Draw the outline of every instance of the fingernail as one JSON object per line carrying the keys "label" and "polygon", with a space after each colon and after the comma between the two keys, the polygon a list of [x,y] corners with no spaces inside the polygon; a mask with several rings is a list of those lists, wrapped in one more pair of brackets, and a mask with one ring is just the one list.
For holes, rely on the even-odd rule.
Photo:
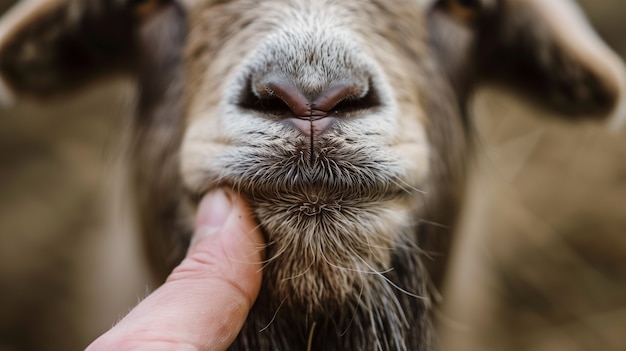
{"label": "fingernail", "polygon": [[231,200],[227,195],[223,189],[218,189],[204,196],[200,203],[196,217],[196,221],[195,226],[196,230],[203,227],[221,228],[226,222],[233,207]]}

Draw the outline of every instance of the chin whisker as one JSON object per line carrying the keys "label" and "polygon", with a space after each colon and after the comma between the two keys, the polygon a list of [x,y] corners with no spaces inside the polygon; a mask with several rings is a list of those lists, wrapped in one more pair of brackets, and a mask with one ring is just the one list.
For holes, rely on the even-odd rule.
{"label": "chin whisker", "polygon": [[268,329],[275,320],[280,310],[284,304],[287,299],[287,297],[284,297],[274,313],[271,319],[264,327],[259,330],[259,333],[263,332]]}

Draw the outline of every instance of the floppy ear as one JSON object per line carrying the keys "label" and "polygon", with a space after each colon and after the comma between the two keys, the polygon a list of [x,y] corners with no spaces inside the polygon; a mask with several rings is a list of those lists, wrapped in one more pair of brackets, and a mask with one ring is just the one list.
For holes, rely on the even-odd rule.
{"label": "floppy ear", "polygon": [[16,94],[43,97],[71,91],[98,77],[115,70],[126,69],[136,77],[139,89],[136,113],[131,127],[132,137],[129,144],[130,156],[129,168],[134,187],[140,227],[143,236],[147,257],[156,279],[162,280],[182,258],[188,245],[190,230],[185,219],[190,213],[181,199],[183,192],[179,178],[178,151],[184,128],[182,113],[182,70],[181,57],[186,35],[185,9],[180,4],[192,6],[195,0],[178,1],[174,0],[23,0],[0,20],[0,106]]}
{"label": "floppy ear", "polygon": [[112,70],[130,66],[134,57],[135,30],[144,17],[155,11],[160,5],[160,0],[23,0],[10,9],[0,20],[0,103],[10,103],[15,93],[43,96],[76,88],[97,76]]}
{"label": "floppy ear", "polygon": [[576,4],[570,0],[444,0],[440,9],[471,32],[472,67],[467,67],[473,80],[495,80],[519,87],[552,106],[572,116],[592,116],[613,118],[614,124],[626,118],[626,71],[622,62],[602,41],[593,30]]}

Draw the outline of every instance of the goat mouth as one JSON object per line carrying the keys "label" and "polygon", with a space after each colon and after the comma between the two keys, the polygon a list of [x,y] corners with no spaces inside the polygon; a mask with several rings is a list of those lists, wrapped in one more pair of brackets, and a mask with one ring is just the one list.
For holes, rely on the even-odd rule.
{"label": "goat mouth", "polygon": [[328,210],[340,210],[345,204],[368,203],[386,201],[410,196],[413,192],[404,187],[400,186],[403,182],[371,170],[349,169],[324,159],[325,164],[321,165],[314,162],[304,162],[302,166],[286,165],[282,167],[276,164],[274,169],[251,169],[247,172],[237,174],[231,177],[224,177],[210,188],[227,187],[243,194],[254,202],[259,201],[274,201],[278,200],[284,203],[291,203],[293,208],[302,214],[312,216]]}
{"label": "goat mouth", "polygon": [[410,196],[411,192],[394,184],[373,184],[365,185],[361,184],[346,186],[337,185],[351,181],[347,179],[335,179],[336,186],[329,181],[309,182],[296,177],[291,179],[272,180],[267,178],[262,184],[256,179],[239,178],[235,179],[223,179],[198,192],[190,192],[191,199],[197,203],[207,193],[218,188],[228,188],[244,195],[251,200],[271,201],[278,198],[283,202],[291,202],[298,207],[303,214],[314,215],[322,212],[327,209],[340,209],[342,204],[350,202],[379,202],[402,198]]}
{"label": "goat mouth", "polygon": [[199,178],[190,190],[198,196],[218,187],[226,187],[243,194],[251,200],[268,201],[276,200],[287,201],[295,206],[301,206],[303,213],[312,215],[348,202],[372,203],[416,195],[417,188],[408,179],[404,179],[404,169],[399,159],[394,158],[382,148],[375,148],[335,138],[317,141],[313,149],[305,139],[291,143],[280,142],[261,146],[250,144],[238,145],[212,161],[210,167],[197,171]]}

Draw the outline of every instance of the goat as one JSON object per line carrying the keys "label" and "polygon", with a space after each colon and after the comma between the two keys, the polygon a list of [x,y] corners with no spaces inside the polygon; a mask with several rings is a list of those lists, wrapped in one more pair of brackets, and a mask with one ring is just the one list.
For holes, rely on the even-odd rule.
{"label": "goat", "polygon": [[441,286],[463,194],[466,164],[472,152],[472,126],[467,103],[476,84],[489,79],[510,85],[573,117],[587,115],[609,119],[616,127],[626,114],[626,76],[622,63],[594,34],[575,5],[567,0],[371,0],[367,1],[243,0],[143,0],[35,0],[19,3],[0,23],[0,100],[10,102],[15,95],[49,96],[77,89],[93,79],[119,69],[136,75],[140,94],[133,129],[131,172],[145,245],[158,282],[181,260],[189,241],[194,208],[201,195],[217,187],[228,186],[247,197],[267,239],[263,288],[232,350],[353,349],[433,350],[436,346],[430,290]]}

